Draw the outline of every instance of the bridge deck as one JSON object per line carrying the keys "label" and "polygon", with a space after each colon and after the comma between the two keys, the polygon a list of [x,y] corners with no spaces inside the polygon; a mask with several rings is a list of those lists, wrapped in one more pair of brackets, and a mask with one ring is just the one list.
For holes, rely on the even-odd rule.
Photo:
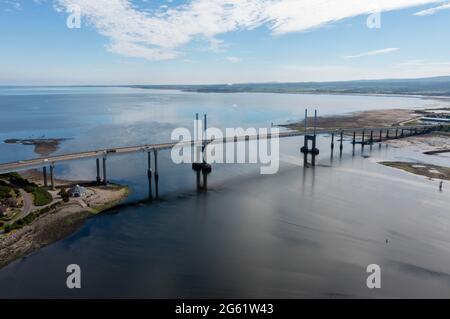
{"label": "bridge deck", "polygon": [[[115,148],[90,151],[51,156],[46,158],[39,158],[20,161],[8,163],[0,164],[0,174],[21,171],[50,165],[54,165],[59,163],[84,159],[96,158],[142,152],[147,152],[171,149],[174,147],[182,147],[197,146],[201,145],[201,141],[190,141],[181,143],[177,142],[173,142],[158,144],[151,144],[127,147]],[[427,128],[436,128],[449,125],[443,124],[437,125],[424,125],[389,127],[376,127],[354,128],[348,128],[332,130],[317,130],[316,134],[320,135],[333,133],[337,134],[351,132],[358,132],[367,131],[394,130],[398,129],[409,130]],[[256,139],[279,138],[302,136],[306,132],[296,131],[283,131],[278,134],[249,136],[247,139],[252,140]],[[209,144],[212,143],[227,143],[236,141],[236,137],[227,137],[220,140],[217,139],[205,141]],[[245,136],[239,136],[237,140],[246,140]],[[306,134],[315,134],[311,131]]]}

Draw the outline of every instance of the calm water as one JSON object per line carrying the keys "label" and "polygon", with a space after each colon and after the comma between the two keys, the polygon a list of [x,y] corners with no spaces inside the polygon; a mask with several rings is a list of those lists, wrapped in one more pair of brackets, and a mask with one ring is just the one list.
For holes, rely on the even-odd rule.
{"label": "calm water", "polygon": [[[257,165],[214,165],[209,180],[209,193],[198,194],[195,189],[195,176],[188,165],[173,165],[167,152],[161,154],[160,187],[163,200],[157,203],[136,203],[144,198],[147,191],[145,153],[108,159],[108,174],[114,181],[129,184],[133,189],[127,205],[88,220],[82,228],[72,236],[21,259],[0,270],[0,288],[0,297],[233,297],[237,298],[284,297],[450,297],[450,189],[438,193],[437,182],[378,165],[379,160],[416,160],[449,166],[449,158],[444,156],[426,156],[412,150],[381,147],[365,148],[364,153],[357,147],[354,157],[347,141],[343,156],[331,158],[328,138],[319,139],[321,153],[317,169],[303,169],[300,158],[301,138],[290,138],[281,141],[281,168],[277,175],[261,176]],[[301,119],[305,108],[317,108],[322,116],[352,111],[385,108],[409,108],[444,105],[443,101],[396,97],[255,94],[200,94],[115,88],[0,88],[0,138],[59,137],[72,138],[62,144],[57,153],[144,143],[169,141],[172,129],[181,126],[192,127],[193,114],[208,112],[212,127],[264,127]],[[95,161],[90,160],[57,166],[57,177],[93,179],[95,175]],[[37,156],[29,146],[0,144],[0,163]],[[65,287],[65,267],[73,262],[82,266],[82,290],[70,291]],[[382,267],[382,289],[371,291],[366,288],[366,266],[375,263]]]}

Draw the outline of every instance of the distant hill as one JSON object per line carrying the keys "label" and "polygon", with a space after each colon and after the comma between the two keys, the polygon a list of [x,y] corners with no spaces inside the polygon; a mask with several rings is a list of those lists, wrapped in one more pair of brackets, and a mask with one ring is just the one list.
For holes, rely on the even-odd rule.
{"label": "distant hill", "polygon": [[286,83],[252,83],[205,85],[136,85],[130,87],[148,89],[175,89],[190,92],[213,93],[238,93],[243,92],[266,93],[318,93],[341,94],[385,94],[408,95],[441,96],[450,96],[450,76],[437,77],[414,79],[395,79],[373,80],[346,81],[332,82],[308,82]]}

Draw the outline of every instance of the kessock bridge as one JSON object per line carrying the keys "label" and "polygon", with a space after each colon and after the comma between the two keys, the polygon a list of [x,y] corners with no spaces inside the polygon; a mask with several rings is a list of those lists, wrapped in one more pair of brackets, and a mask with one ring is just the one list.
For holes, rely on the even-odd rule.
{"label": "kessock bridge", "polygon": [[[317,129],[317,111],[315,112],[313,128],[308,127],[308,114],[305,110],[305,129],[301,131],[285,131],[274,134],[226,137],[222,139],[206,139],[184,142],[173,142],[105,149],[65,154],[41,158],[31,159],[8,163],[0,164],[0,174],[18,172],[33,169],[42,169],[44,186],[55,189],[55,165],[85,159],[95,159],[97,176],[96,180],[98,184],[107,184],[107,157],[117,156],[143,152],[148,154],[148,164],[149,198],[153,199],[152,180],[154,178],[155,190],[155,198],[159,197],[158,185],[159,181],[158,160],[158,152],[175,148],[197,147],[204,153],[207,146],[214,143],[235,143],[244,141],[302,136],[304,137],[304,144],[301,150],[305,167],[316,165],[316,158],[320,152],[317,146],[317,135],[323,135],[330,136],[330,145],[333,155],[336,144],[340,145],[339,150],[341,157],[344,147],[344,135],[352,138],[353,151],[359,143],[362,148],[388,140],[402,138],[417,135],[427,134],[450,126],[449,124],[397,126],[381,127],[343,128],[328,130]],[[192,168],[197,174],[197,189],[207,189],[207,177],[211,170],[211,165],[205,161],[192,164]],[[207,116],[205,115],[203,121],[203,127],[206,137],[207,123]],[[201,173],[203,177],[203,184],[200,183]]]}

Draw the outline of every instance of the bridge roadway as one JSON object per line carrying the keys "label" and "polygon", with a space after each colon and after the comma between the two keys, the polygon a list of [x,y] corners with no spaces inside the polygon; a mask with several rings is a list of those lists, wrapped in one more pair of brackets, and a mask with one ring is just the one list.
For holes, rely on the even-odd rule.
{"label": "bridge roadway", "polygon": [[[142,152],[148,152],[172,149],[174,147],[202,146],[202,141],[189,141],[187,142],[173,142],[158,144],[150,144],[137,146],[123,147],[73,153],[53,156],[45,158],[39,158],[19,161],[15,162],[0,164],[0,174],[15,172],[31,169],[39,168],[50,165],[55,165],[60,163],[84,159],[94,158],[98,158]],[[333,130],[317,130],[316,134],[320,135],[325,134],[333,134],[360,132],[381,131],[406,130],[425,129],[423,128],[432,129],[450,125],[446,124],[440,124],[438,125],[426,125],[404,126],[374,127],[337,129]],[[305,132],[299,131],[284,131],[277,134],[259,135],[252,136],[226,137],[222,139],[206,140],[206,144],[217,143],[226,143],[239,141],[260,139],[293,137],[305,135]],[[307,134],[314,134],[313,130],[306,133]]]}

